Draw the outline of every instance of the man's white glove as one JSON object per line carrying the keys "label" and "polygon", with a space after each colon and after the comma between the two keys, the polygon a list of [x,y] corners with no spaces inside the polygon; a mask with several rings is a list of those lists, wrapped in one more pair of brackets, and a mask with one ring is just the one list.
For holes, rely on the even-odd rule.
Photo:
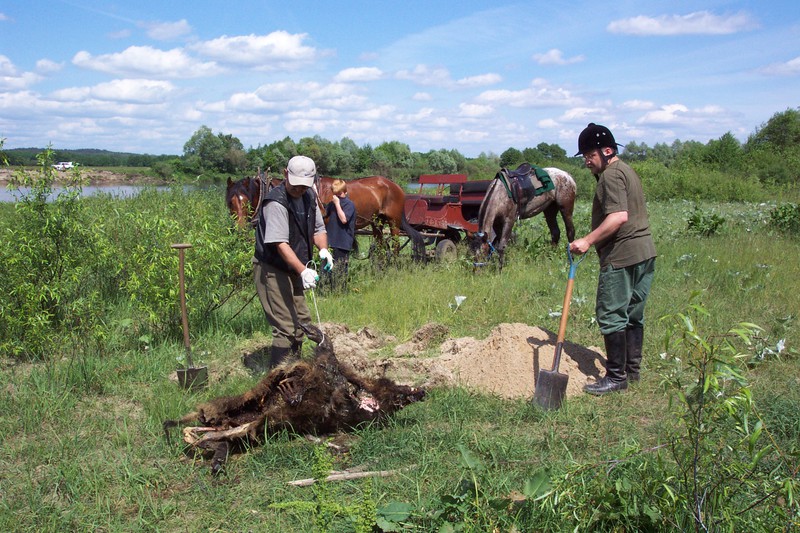
{"label": "man's white glove", "polygon": [[323,266],[323,272],[331,272],[333,269],[333,265],[334,261],[331,254],[327,248],[322,248],[324,249],[320,249],[319,254],[320,259],[327,262]]}
{"label": "man's white glove", "polygon": [[312,289],[316,287],[316,283],[319,277],[316,271],[312,269],[306,268],[301,274],[301,278],[303,285],[303,290]]}

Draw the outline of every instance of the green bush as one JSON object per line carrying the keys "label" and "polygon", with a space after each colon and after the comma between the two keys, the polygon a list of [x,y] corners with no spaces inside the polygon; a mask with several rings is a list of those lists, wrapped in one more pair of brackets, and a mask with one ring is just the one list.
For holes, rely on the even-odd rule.
{"label": "green bush", "polygon": [[800,233],[800,204],[787,203],[776,207],[770,213],[770,225],[782,231],[789,233],[796,234]]}
{"label": "green bush", "polygon": [[39,155],[40,170],[30,173],[19,170],[8,185],[13,188],[29,188],[20,198],[11,221],[4,229],[5,236],[0,242],[0,260],[4,266],[4,274],[0,280],[0,292],[3,296],[0,312],[0,351],[15,357],[43,359],[56,353],[63,337],[77,339],[81,342],[98,341],[103,337],[104,298],[110,286],[108,262],[111,255],[104,246],[102,239],[88,221],[87,213],[80,199],[82,180],[78,167],[73,171],[61,192],[54,193],[55,173],[51,167],[52,153],[49,149]]}
{"label": "green bush", "polygon": [[134,198],[118,199],[98,197],[92,200],[100,204],[102,224],[115,249],[119,250],[118,282],[123,296],[131,302],[137,313],[133,320],[136,331],[149,331],[157,336],[169,333],[180,333],[179,284],[179,253],[170,246],[176,243],[187,243],[193,246],[185,251],[185,286],[187,309],[191,322],[206,319],[210,312],[241,289],[250,286],[252,247],[252,230],[236,230],[217,190],[186,191],[176,186],[167,191],[146,189]]}
{"label": "green bush", "polygon": [[707,237],[716,234],[725,223],[725,218],[715,213],[707,213],[702,211],[699,207],[695,206],[687,221],[687,228],[689,233]]}

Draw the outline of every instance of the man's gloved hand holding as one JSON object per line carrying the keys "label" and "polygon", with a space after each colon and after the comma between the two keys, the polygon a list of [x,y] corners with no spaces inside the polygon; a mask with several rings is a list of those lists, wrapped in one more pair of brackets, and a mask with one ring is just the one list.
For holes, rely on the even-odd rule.
{"label": "man's gloved hand holding", "polygon": [[324,248],[319,251],[319,258],[326,263],[323,266],[323,271],[327,272],[331,272],[333,269],[333,265],[334,261],[331,254],[327,248]]}
{"label": "man's gloved hand holding", "polygon": [[301,278],[303,285],[304,290],[312,289],[316,287],[316,283],[319,277],[316,271],[312,269],[307,268],[301,272]]}

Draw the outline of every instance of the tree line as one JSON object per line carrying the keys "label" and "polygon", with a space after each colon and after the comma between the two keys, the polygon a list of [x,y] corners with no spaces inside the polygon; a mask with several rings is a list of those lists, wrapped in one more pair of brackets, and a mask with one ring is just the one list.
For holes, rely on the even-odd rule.
{"label": "tree line", "polygon": [[[425,153],[413,152],[408,144],[398,141],[388,141],[375,146],[368,144],[358,146],[352,139],[345,137],[338,141],[330,141],[319,136],[305,137],[295,141],[288,136],[268,144],[246,148],[237,137],[229,133],[215,132],[203,124],[184,145],[182,155],[157,155],[124,153],[99,150],[53,150],[55,160],[70,160],[85,166],[107,166],[148,167],[166,180],[182,176],[202,176],[215,182],[229,176],[254,175],[258,170],[279,172],[293,155],[306,155],[315,160],[320,173],[333,176],[351,177],[379,174],[401,183],[413,180],[420,174],[437,173],[463,173],[474,179],[487,179],[494,176],[499,167],[513,167],[523,162],[541,166],[557,165],[567,162],[580,166],[579,159],[571,157],[560,145],[544,143],[522,149],[510,147],[500,154],[482,153],[477,158],[467,158],[455,149],[431,150]],[[797,183],[800,164],[800,107],[775,113],[766,123],[759,125],[743,144],[730,132],[706,143],[676,140],[670,144],[658,143],[651,147],[645,143],[629,142],[621,149],[621,157],[630,162],[652,161],[669,168],[704,168],[725,173],[754,176],[764,183],[783,185]],[[10,165],[36,165],[36,155],[41,149],[7,149],[6,154]]]}

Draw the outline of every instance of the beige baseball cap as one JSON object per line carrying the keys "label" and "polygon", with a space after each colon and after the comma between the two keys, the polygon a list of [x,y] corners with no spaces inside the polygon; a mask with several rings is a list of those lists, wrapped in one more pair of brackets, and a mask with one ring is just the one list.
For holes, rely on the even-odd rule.
{"label": "beige baseball cap", "polygon": [[291,186],[304,186],[309,187],[313,186],[315,178],[317,173],[314,161],[308,157],[299,155],[291,158],[288,163],[287,167],[288,181]]}

